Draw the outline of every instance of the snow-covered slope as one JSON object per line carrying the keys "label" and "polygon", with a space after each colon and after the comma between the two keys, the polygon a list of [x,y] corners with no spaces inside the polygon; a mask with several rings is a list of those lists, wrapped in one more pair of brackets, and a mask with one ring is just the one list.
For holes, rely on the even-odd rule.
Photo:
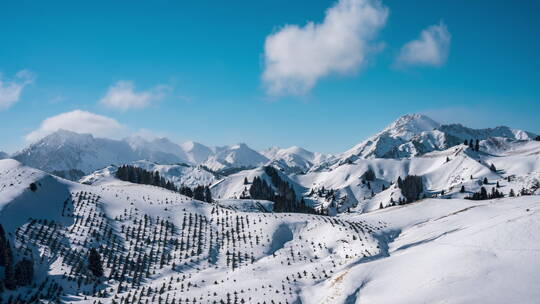
{"label": "snow-covered slope", "polygon": [[509,198],[478,202],[458,199],[444,200],[432,199],[405,206],[395,207],[361,215],[344,216],[349,220],[359,219],[376,224],[384,223],[384,228],[376,232],[382,252],[368,261],[360,262],[353,266],[335,274],[330,279],[306,288],[302,294],[302,303],[537,303],[540,293],[535,284],[540,277],[540,233],[540,196]]}
{"label": "snow-covered slope", "polygon": [[[215,182],[217,178],[215,174],[206,170],[205,166],[194,166],[186,164],[170,165],[163,165],[144,160],[128,163],[129,165],[139,167],[152,172],[159,172],[159,175],[174,183],[177,187],[186,186],[193,188],[199,185],[209,185]],[[80,182],[84,184],[95,185],[106,183],[113,179],[119,166],[112,165],[96,171],[80,179]]]}
{"label": "snow-covered slope", "polygon": [[[25,258],[34,260],[33,284],[0,293],[0,302],[17,297],[22,301],[39,298],[62,303],[126,302],[173,303],[228,303],[366,303],[535,303],[540,294],[536,287],[540,274],[539,249],[540,195],[480,201],[457,199],[425,199],[415,203],[362,213],[358,210],[332,217],[302,214],[270,213],[271,204],[249,200],[220,200],[219,205],[200,202],[161,188],[122,182],[110,176],[90,186],[66,181],[8,159],[0,161],[0,223],[6,231],[15,262]],[[465,157],[471,152],[463,147],[462,151],[450,150],[425,155],[425,159],[395,166],[396,172],[408,166],[411,170],[434,171],[440,157],[452,151],[451,160],[441,165],[453,173],[458,162],[472,166]],[[539,146],[528,143],[504,156],[516,165],[511,170],[524,173],[536,165]],[[88,251],[97,247],[103,261],[104,277],[97,280],[88,267]],[[378,160],[382,162],[401,162],[397,160]],[[439,176],[441,182],[449,176]],[[478,167],[472,172],[484,170]]]}
{"label": "snow-covered slope", "polygon": [[[136,185],[112,179],[96,185],[84,185],[66,181],[22,165],[14,160],[2,160],[0,164],[0,221],[6,232],[15,264],[25,258],[34,261],[33,285],[0,292],[0,303],[11,297],[25,302],[40,299],[64,303],[105,303],[122,302],[181,303],[234,303],[294,303],[304,288],[324,281],[356,263],[379,253],[378,242],[371,234],[382,226],[312,215],[269,214],[260,210],[253,212],[239,211],[223,202],[223,206],[196,201],[173,192],[152,186]],[[88,256],[91,248],[97,248],[103,262],[104,276],[97,279],[88,266]],[[29,190],[32,183],[37,185],[35,191]]]}

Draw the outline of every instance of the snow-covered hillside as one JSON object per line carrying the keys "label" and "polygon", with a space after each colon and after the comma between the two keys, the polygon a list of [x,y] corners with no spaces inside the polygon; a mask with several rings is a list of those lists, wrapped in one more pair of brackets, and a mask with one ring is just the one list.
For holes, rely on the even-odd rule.
{"label": "snow-covered hillside", "polygon": [[[0,293],[0,298],[27,302],[39,298],[56,302],[107,303],[111,302],[188,303],[234,303],[295,303],[304,288],[324,281],[360,261],[379,254],[378,241],[372,234],[383,225],[312,215],[239,211],[235,208],[197,201],[173,192],[152,186],[136,185],[113,179],[98,185],[85,185],[66,181],[22,165],[14,160],[2,160],[0,164],[0,222],[5,230],[14,264],[26,259],[34,262],[33,284]],[[103,276],[98,277],[89,266],[89,251],[96,248],[102,262]]]}
{"label": "snow-covered hillside", "polygon": [[[187,186],[193,188],[199,185],[209,185],[213,183],[218,179],[215,173],[209,171],[203,166],[198,165],[196,166],[186,164],[170,165],[163,165],[144,160],[132,162],[129,165],[142,168],[148,171],[155,172],[159,172],[160,176],[164,177],[169,181],[173,182],[177,186]],[[113,179],[118,168],[115,164],[96,171],[80,179],[80,182],[85,184],[94,185],[106,183]]]}
{"label": "snow-covered hillside", "polygon": [[[430,303],[443,302],[534,303],[540,295],[535,287],[540,275],[539,249],[540,195],[477,201],[459,199],[425,199],[414,203],[366,212],[358,207],[334,217],[291,213],[271,213],[272,203],[263,201],[219,199],[217,204],[204,203],[158,187],[132,184],[118,180],[108,171],[102,169],[98,182],[88,185],[66,181],[9,159],[0,161],[0,223],[6,232],[14,264],[28,258],[33,261],[32,284],[0,293],[2,301],[18,298],[20,302],[41,299],[65,303],[146,303],[254,303]],[[436,188],[457,174],[486,174],[494,180],[507,169],[526,177],[540,167],[538,143],[530,142],[498,156],[468,150],[464,145],[407,160],[365,160],[337,167],[332,178],[337,184],[342,177],[372,165],[377,176],[371,187],[407,170],[428,175],[429,187]],[[103,277],[97,278],[89,267],[89,251],[96,247],[104,269]],[[231,189],[220,184],[243,178],[242,172],[251,172],[249,177],[264,175],[259,168],[236,173],[214,185],[220,191]],[[138,164],[162,172],[179,169],[147,163]],[[483,163],[489,160],[504,168],[502,173],[490,171]],[[308,174],[302,177],[311,182],[330,178]],[[513,183],[523,184],[516,175]]]}
{"label": "snow-covered hillside", "polygon": [[334,274],[332,278],[304,289],[301,297],[303,303],[537,303],[540,293],[535,284],[540,277],[540,233],[540,196],[525,196],[518,198],[509,198],[479,202],[459,199],[443,200],[431,199],[404,206],[394,207],[364,214],[343,216],[348,220],[361,220],[374,224],[384,223],[383,228],[374,234],[379,241],[381,250],[377,256],[357,263],[353,266]]}

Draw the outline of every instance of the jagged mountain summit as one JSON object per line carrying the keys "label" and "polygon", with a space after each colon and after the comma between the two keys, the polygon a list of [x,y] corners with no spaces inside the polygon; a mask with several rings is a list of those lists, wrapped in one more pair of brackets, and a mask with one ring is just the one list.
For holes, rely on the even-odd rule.
{"label": "jagged mountain summit", "polygon": [[404,158],[422,155],[429,152],[444,150],[448,148],[462,143],[466,140],[475,140],[484,141],[482,144],[489,145],[486,141],[501,139],[513,141],[526,140],[532,140],[536,135],[530,132],[512,129],[505,126],[483,129],[474,129],[466,127],[460,124],[441,124],[422,114],[409,114],[400,117],[382,131],[364,141],[361,142],[346,152],[339,154],[334,162],[340,163],[353,161],[360,158]]}
{"label": "jagged mountain summit", "polygon": [[312,167],[330,159],[333,156],[317,152],[312,152],[297,146],[294,146],[282,149],[277,147],[269,148],[260,152],[262,154],[271,160],[271,165],[275,166],[288,173],[298,173],[307,172]]}
{"label": "jagged mountain summit", "polygon": [[150,140],[137,136],[119,140],[96,138],[88,134],[78,134],[70,131],[60,130],[43,138],[11,156],[27,165],[74,180],[110,165],[118,165],[143,160],[163,164],[179,164],[183,163],[193,166],[202,165],[218,174],[228,174],[265,165],[273,165],[288,174],[300,174],[312,171],[324,170],[361,159],[379,158],[394,159],[408,158],[422,155],[434,151],[442,151],[470,140],[478,140],[484,151],[496,153],[511,149],[515,142],[531,140],[537,136],[530,132],[512,129],[504,126],[485,129],[472,129],[459,124],[443,125],[422,114],[410,114],[401,117],[377,134],[358,144],[349,150],[336,156],[308,151],[299,147],[281,148],[272,148],[258,152],[243,144],[219,147],[210,147],[194,142],[189,142],[179,145],[165,138],[158,138]]}

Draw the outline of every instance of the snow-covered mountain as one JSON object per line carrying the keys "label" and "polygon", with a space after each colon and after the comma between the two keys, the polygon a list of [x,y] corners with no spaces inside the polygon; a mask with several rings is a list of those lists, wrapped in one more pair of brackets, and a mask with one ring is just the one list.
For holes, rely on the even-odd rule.
{"label": "snow-covered mountain", "polygon": [[9,154],[6,153],[2,151],[0,151],[0,159],[4,159],[9,158]]}
{"label": "snow-covered mountain", "polygon": [[288,148],[282,149],[277,147],[273,147],[259,152],[270,160],[270,164],[279,168],[288,173],[300,173],[308,171],[312,167],[332,158],[330,155],[309,151],[297,146],[293,146]]}
{"label": "snow-covered mountain", "polygon": [[359,158],[406,158],[421,155],[432,151],[443,150],[462,143],[466,140],[477,140],[484,141],[493,138],[502,138],[515,141],[533,139],[536,135],[530,132],[512,129],[506,126],[484,129],[476,129],[468,128],[460,124],[453,124],[443,125],[422,114],[408,114],[399,118],[382,131],[355,146],[349,150],[339,155],[331,163],[341,163],[353,161]]}
{"label": "snow-covered mountain", "polygon": [[233,168],[251,168],[263,165],[267,163],[270,160],[258,152],[250,148],[245,143],[239,143],[239,144],[230,146],[216,147],[214,150],[214,154],[210,156],[207,160],[203,162],[203,165],[214,171],[221,171]]}
{"label": "snow-covered mountain", "polygon": [[189,162],[189,158],[185,151],[178,145],[165,138],[157,138],[152,140],[148,140],[139,136],[134,136],[125,139],[125,140],[135,152],[139,155],[141,159],[153,160],[171,164],[181,162]]}
{"label": "snow-covered mountain", "polygon": [[106,166],[112,164],[134,161],[140,159],[140,155],[130,147],[128,143],[116,140],[100,138],[96,138],[89,134],[80,134],[64,130],[59,130],[30,145],[21,151],[14,154],[12,157],[29,166],[49,172],[58,171],[68,171],[74,169],[79,170],[85,173],[89,173]]}
{"label": "snow-covered mountain", "polygon": [[189,141],[182,144],[181,143],[181,147],[188,157],[188,160],[192,163],[199,164],[203,162],[209,158],[214,153],[212,149],[202,144],[193,141]]}

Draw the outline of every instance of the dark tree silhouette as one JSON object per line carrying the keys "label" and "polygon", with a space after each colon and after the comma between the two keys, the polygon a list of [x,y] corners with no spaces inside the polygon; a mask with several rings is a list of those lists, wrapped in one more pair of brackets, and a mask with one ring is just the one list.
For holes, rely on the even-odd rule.
{"label": "dark tree silhouette", "polygon": [[[403,196],[405,196],[407,203],[413,202],[419,199],[421,194],[423,190],[423,181],[421,176],[409,175],[401,182],[401,188]],[[399,187],[399,182],[398,185]]]}
{"label": "dark tree silhouette", "polygon": [[103,276],[103,268],[101,259],[101,255],[99,253],[96,248],[92,248],[89,253],[88,260],[88,267],[94,276],[99,277]]}

